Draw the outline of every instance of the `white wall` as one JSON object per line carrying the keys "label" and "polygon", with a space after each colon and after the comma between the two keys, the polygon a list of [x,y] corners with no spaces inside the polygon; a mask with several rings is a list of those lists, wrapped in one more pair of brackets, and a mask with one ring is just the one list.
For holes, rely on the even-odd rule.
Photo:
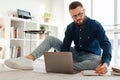
{"label": "white wall", "polygon": [[63,40],[64,34],[64,26],[65,28],[64,23],[64,0],[52,0],[51,7],[52,5],[52,12],[50,12],[54,15],[55,21],[54,19],[55,22],[58,26],[59,31],[58,32],[59,34],[58,35],[59,39]]}
{"label": "white wall", "polygon": [[0,16],[8,16],[12,13],[16,14],[17,10],[18,9],[27,10],[25,11],[30,11],[33,17],[34,15],[35,18],[39,18],[41,14],[42,12],[43,14],[43,8],[42,10],[43,6],[42,7],[43,4],[47,5],[46,8],[47,11],[50,11],[51,7],[50,5],[50,1],[48,0],[44,1],[46,0],[0,0]]}
{"label": "white wall", "polygon": [[[0,16],[10,16],[11,12],[12,14],[16,14],[17,13],[17,9],[21,9],[23,10],[30,11],[33,17],[34,15],[36,21],[37,20],[41,21],[42,20],[42,16],[45,11],[47,12],[51,12],[53,14],[54,18],[53,23],[54,21],[55,25],[58,25],[59,31],[58,29],[59,34],[58,32],[58,37],[61,39],[63,39],[64,31],[63,33],[64,25],[64,0],[0,0]],[[45,8],[44,6],[45,3]]]}

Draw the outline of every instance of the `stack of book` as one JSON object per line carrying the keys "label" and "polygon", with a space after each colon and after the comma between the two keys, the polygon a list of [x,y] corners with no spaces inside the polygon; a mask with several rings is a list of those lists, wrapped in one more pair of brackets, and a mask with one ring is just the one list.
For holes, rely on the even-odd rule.
{"label": "stack of book", "polygon": [[11,58],[14,58],[22,56],[21,55],[21,50],[19,46],[11,46],[10,48],[11,54]]}

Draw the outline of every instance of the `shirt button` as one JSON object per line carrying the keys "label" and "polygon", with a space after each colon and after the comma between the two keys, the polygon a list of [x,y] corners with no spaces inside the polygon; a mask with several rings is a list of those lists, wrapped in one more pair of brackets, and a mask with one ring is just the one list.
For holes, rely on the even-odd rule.
{"label": "shirt button", "polygon": [[89,35],[88,38],[89,39],[90,39]]}
{"label": "shirt button", "polygon": [[82,45],[79,46],[82,47]]}
{"label": "shirt button", "polygon": [[82,37],[79,38],[82,39]]}

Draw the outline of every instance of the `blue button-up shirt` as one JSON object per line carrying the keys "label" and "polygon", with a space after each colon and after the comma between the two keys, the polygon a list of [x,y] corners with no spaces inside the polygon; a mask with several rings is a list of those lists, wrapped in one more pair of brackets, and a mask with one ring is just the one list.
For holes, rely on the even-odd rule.
{"label": "blue button-up shirt", "polygon": [[80,26],[73,22],[67,26],[66,33],[65,31],[65,36],[63,41],[63,45],[62,46],[61,51],[69,51],[70,49],[70,48],[72,41],[74,42],[75,46],[74,48],[78,51],[83,51],[92,52],[94,54],[102,56],[102,60],[101,63],[102,63],[106,62],[109,66],[109,64],[111,60],[111,56],[112,50],[110,42],[108,38],[105,33],[105,31],[100,23],[95,20],[93,20],[89,18],[86,15],[86,18],[84,22],[84,23],[80,29]]}

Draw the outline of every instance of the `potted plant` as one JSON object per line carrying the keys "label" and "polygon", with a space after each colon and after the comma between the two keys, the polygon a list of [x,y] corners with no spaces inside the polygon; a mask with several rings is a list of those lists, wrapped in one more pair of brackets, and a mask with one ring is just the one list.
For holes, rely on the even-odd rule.
{"label": "potted plant", "polygon": [[43,39],[45,36],[45,27],[46,26],[42,25],[40,27],[40,39]]}
{"label": "potted plant", "polygon": [[45,12],[42,18],[43,18],[45,23],[49,22],[49,21],[52,17],[51,13],[47,12]]}
{"label": "potted plant", "polygon": [[45,30],[45,26],[43,25],[41,25],[40,28],[41,33],[44,34]]}

